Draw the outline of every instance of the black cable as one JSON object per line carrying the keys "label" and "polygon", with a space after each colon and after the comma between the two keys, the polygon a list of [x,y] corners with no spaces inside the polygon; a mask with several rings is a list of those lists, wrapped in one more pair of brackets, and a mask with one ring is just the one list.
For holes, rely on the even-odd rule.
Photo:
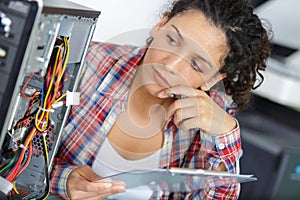
{"label": "black cable", "polygon": [[44,195],[38,198],[38,199],[42,200],[46,199],[49,194],[50,189],[49,176],[48,170],[49,166],[48,156],[45,155],[48,155],[47,148],[46,144],[43,142],[44,145],[43,146],[42,144],[44,153],[45,169],[44,167],[45,173],[46,185],[44,194],[42,194]]}

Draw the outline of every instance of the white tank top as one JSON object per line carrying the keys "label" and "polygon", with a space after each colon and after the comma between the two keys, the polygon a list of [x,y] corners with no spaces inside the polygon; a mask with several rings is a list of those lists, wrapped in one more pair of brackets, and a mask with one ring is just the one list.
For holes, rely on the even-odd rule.
{"label": "white tank top", "polygon": [[108,139],[105,139],[105,140],[101,146],[99,152],[98,152],[92,167],[94,171],[98,174],[103,177],[113,175],[122,172],[130,171],[140,169],[156,169],[159,167],[160,151],[160,149],[149,156],[148,156],[142,159],[134,160],[128,160],[119,155],[117,151],[113,148]]}
{"label": "white tank top", "polygon": [[[134,160],[127,160],[120,156],[117,151],[113,148],[108,139],[106,139],[101,146],[99,151],[93,163],[92,168],[96,173],[103,177],[113,175],[118,173],[140,169],[157,169],[159,166],[160,150],[157,151],[149,156],[142,159]],[[113,199],[117,200],[128,199],[134,200],[149,199],[153,192],[147,185],[143,185],[134,188],[126,189],[126,192],[113,195],[106,198],[107,199]]]}

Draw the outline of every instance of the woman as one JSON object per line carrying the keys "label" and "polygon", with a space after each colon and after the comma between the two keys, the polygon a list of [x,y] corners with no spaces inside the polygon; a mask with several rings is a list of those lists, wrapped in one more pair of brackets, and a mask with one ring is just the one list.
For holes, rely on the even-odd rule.
{"label": "woman", "polygon": [[[178,0],[151,31],[151,36],[145,48],[141,49],[130,46],[119,46],[111,44],[91,43],[86,60],[86,68],[80,88],[81,94],[81,105],[73,108],[65,131],[52,174],[51,189],[53,193],[64,198],[79,199],[102,199],[113,194],[125,192],[127,184],[120,181],[111,182],[98,179],[112,174],[134,169],[179,167],[226,171],[230,173],[239,173],[238,162],[242,154],[239,126],[234,116],[235,110],[248,106],[251,91],[258,75],[262,77],[258,70],[265,70],[265,62],[270,53],[270,45],[267,33],[247,0]],[[146,198],[175,199],[185,198],[198,199],[238,199],[240,184],[236,184],[178,194],[154,191]]]}

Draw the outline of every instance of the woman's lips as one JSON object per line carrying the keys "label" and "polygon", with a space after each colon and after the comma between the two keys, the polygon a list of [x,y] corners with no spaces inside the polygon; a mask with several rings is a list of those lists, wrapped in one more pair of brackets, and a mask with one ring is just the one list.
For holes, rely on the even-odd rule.
{"label": "woman's lips", "polygon": [[162,74],[163,73],[161,73],[155,69],[154,70],[154,78],[157,82],[159,84],[166,87],[170,87],[170,85],[167,80]]}

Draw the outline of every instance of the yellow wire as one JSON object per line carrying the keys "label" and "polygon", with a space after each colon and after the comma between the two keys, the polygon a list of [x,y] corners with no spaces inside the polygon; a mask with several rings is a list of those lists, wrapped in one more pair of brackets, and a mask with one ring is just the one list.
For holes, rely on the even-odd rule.
{"label": "yellow wire", "polygon": [[14,181],[13,184],[13,190],[14,190],[16,194],[20,194],[19,193],[16,187],[16,181]]}
{"label": "yellow wire", "polygon": [[[44,151],[47,163],[46,167],[47,166],[49,166],[49,160],[48,149],[47,145],[46,134],[43,134],[43,142],[45,150],[45,153]],[[50,191],[49,187],[48,186],[48,190],[46,195],[44,199],[44,200],[47,199],[48,195],[49,197]],[[48,178],[50,177],[45,177]],[[46,170],[48,170],[47,168]]]}
{"label": "yellow wire", "polygon": [[36,130],[36,128],[33,128],[30,133],[29,135],[29,139],[25,141],[24,145],[27,149],[31,140],[32,142],[32,139]]}
{"label": "yellow wire", "polygon": [[60,102],[59,101],[65,97],[66,97],[67,94],[66,93],[64,94],[56,100],[55,99],[54,103]]}

